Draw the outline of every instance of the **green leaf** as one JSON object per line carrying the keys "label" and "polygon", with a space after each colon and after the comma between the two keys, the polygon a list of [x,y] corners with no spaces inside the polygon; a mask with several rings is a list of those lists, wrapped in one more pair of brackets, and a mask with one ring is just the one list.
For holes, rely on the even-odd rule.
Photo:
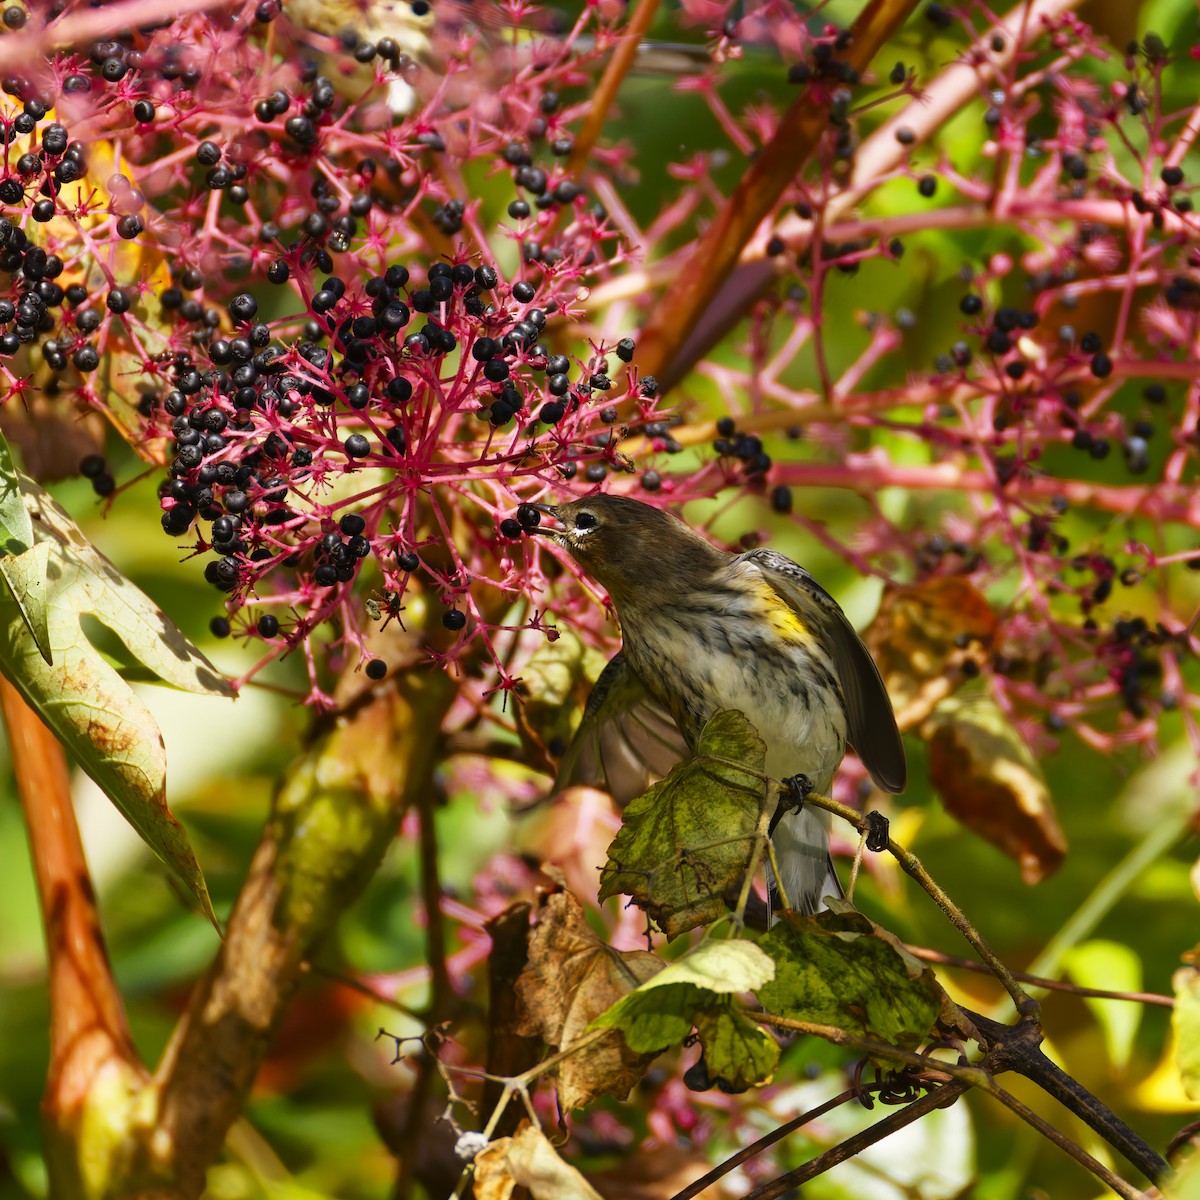
{"label": "green leaf", "polygon": [[[1131,947],[1111,940],[1093,939],[1067,950],[1063,955],[1062,964],[1075,983],[1082,987],[1133,992],[1141,991],[1143,984],[1141,958]],[[1142,1014],[1143,1005],[1121,1001],[1084,997],[1085,1002],[1103,1031],[1110,1060],[1117,1070],[1122,1070],[1128,1065]]]}
{"label": "green leaf", "polygon": [[725,891],[739,883],[749,866],[768,788],[764,772],[765,746],[748,720],[739,712],[723,711],[714,715],[704,727],[694,756],[674,768],[668,776],[631,803],[625,810],[622,827],[608,849],[608,861],[601,874],[600,900],[626,893],[670,938],[715,919],[726,909]]}
{"label": "green leaf", "polygon": [[[165,803],[166,759],[162,736],[147,708],[89,641],[82,623],[88,614],[118,637],[135,659],[153,671],[158,680],[187,691],[232,696],[229,685],[158,607],[92,546],[53,496],[22,474],[18,482],[34,529],[35,546],[25,553],[1,560],[13,595],[0,594],[0,669],[157,855],[175,873],[211,921],[215,921],[205,882],[186,834]],[[53,664],[41,654],[17,597],[44,597],[47,645]]]}
{"label": "green leaf", "polygon": [[1200,1100],[1200,969],[1189,966],[1176,970],[1173,980],[1175,996],[1175,1005],[1172,1018],[1176,1037],[1175,1058],[1185,1091],[1191,1099]]}
{"label": "green leaf", "polygon": [[843,901],[831,902],[830,910],[810,917],[785,914],[759,944],[775,961],[775,978],[756,992],[765,1009],[775,1014],[827,1026],[902,1047],[914,1047],[926,1039],[942,1012],[953,1007],[930,970],[901,947],[899,942]]}
{"label": "green leaf", "polygon": [[47,593],[50,548],[47,543],[41,543],[15,557],[0,557],[0,576],[15,606],[41,657],[48,666],[53,666],[53,655],[48,624]]}
{"label": "green leaf", "polygon": [[754,943],[741,939],[707,940],[651,978],[592,1021],[591,1027],[619,1028],[631,1050],[637,1053],[656,1053],[684,1040],[696,1024],[700,1014],[722,1007],[730,994],[759,990],[772,978],[775,969],[769,957]]}
{"label": "green leaf", "polygon": [[7,555],[18,555],[28,550],[35,543],[32,522],[21,490],[17,472],[6,440],[0,434],[0,553]]}
{"label": "green leaf", "polygon": [[710,1079],[725,1092],[734,1093],[769,1082],[779,1061],[780,1049],[778,1042],[737,1004],[729,1000],[721,1006],[699,1014],[696,1020],[696,1029],[704,1049],[704,1065]]}
{"label": "green leaf", "polygon": [[34,568],[21,573],[10,570],[9,558],[29,553],[34,545],[33,525],[6,439],[0,434],[0,576],[12,597],[43,659],[49,664],[52,660],[47,624],[45,590],[46,554],[42,553]]}

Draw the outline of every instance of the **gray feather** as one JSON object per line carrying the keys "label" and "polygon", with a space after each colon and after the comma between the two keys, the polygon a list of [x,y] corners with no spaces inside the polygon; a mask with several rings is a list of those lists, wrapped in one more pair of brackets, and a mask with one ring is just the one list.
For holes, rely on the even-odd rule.
{"label": "gray feather", "polygon": [[607,664],[591,693],[580,726],[560,767],[554,790],[574,785],[586,785],[604,789],[622,807],[647,790],[651,784],[665,777],[673,767],[691,752],[671,715],[648,692],[627,665],[621,652]]}

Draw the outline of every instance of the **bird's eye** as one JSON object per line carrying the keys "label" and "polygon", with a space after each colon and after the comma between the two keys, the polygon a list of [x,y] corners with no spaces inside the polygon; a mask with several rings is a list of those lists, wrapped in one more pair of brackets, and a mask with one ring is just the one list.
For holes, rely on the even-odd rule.
{"label": "bird's eye", "polygon": [[431,11],[431,7],[427,0],[412,0],[410,7],[414,15],[418,17],[422,17],[426,15]]}
{"label": "bird's eye", "polygon": [[575,520],[575,528],[580,531],[586,531],[594,528],[598,525],[598,520],[594,514],[585,511],[578,514]]}

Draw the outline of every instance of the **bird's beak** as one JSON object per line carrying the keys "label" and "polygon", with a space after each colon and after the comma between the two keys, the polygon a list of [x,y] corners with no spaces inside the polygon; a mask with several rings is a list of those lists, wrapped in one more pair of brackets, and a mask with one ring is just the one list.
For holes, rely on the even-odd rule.
{"label": "bird's beak", "polygon": [[542,524],[535,527],[526,529],[526,534],[544,534],[553,536],[562,532],[561,523],[558,517],[558,508],[554,506],[534,503],[528,506],[551,518],[551,525]]}

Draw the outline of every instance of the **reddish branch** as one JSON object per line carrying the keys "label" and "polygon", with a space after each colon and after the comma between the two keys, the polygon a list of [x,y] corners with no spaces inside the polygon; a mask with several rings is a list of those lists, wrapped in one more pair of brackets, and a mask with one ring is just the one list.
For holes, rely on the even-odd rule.
{"label": "reddish branch", "polygon": [[[797,255],[814,237],[814,222],[788,214],[752,239],[748,234],[735,261],[715,260],[710,264],[703,253],[695,253],[660,303],[642,344],[643,357],[648,349],[655,358],[642,357],[642,370],[652,372],[651,361],[658,367],[653,372],[665,387],[673,386],[722,339],[791,264],[789,256],[766,257],[765,249],[770,237],[779,237]],[[855,155],[852,178],[826,205],[822,218],[827,227],[842,218],[884,177],[902,164],[913,146],[925,142],[980,93],[980,75],[964,61],[942,72],[907,105],[868,137]],[[1078,0],[1037,0],[1019,5],[994,28],[1004,39],[1004,49],[977,70],[997,76],[1028,43],[1044,35],[1044,22],[1075,7]],[[653,321],[672,322],[672,309],[689,278],[692,283],[687,319],[673,322],[674,342],[652,343]],[[855,65],[868,63],[874,52],[859,59],[859,26],[875,18],[869,9],[855,26],[855,43],[850,56]],[[912,141],[902,145],[895,135],[902,126],[912,135]],[[815,143],[827,114],[816,109]],[[929,226],[928,213],[915,216]],[[827,228],[825,232],[831,238],[843,236]],[[1015,207],[1021,202],[1018,194],[1010,198]],[[726,210],[742,195],[740,188]],[[1055,219],[1065,219],[1060,207]],[[753,167],[742,184],[754,174]]]}
{"label": "reddish branch", "polygon": [[77,1195],[79,1180],[66,1177],[76,1169],[73,1148],[85,1110],[101,1075],[115,1067],[131,1083],[147,1077],[130,1038],[123,1002],[113,980],[70,793],[69,774],[61,744],[6,679],[0,678],[0,699],[20,798],[29,834],[35,879],[44,919],[47,945],[50,1004],[50,1062],[42,1108],[48,1142],[47,1162],[56,1195]]}
{"label": "reddish branch", "polygon": [[[734,268],[746,244],[816,148],[820,136],[828,125],[828,111],[806,94],[798,98],[785,113],[773,138],[751,165],[708,230],[697,241],[691,253],[651,315],[639,343],[639,369],[645,374],[664,375],[710,301],[714,281],[724,280]],[[852,27],[852,40],[845,57],[850,66],[861,73],[916,6],[916,0],[871,0]]]}
{"label": "reddish branch", "polygon": [[[920,492],[944,490],[960,493],[996,493],[997,481],[985,472],[965,470],[952,463],[911,466],[893,463],[884,458],[857,457],[848,463],[788,463],[775,466],[776,481],[799,487],[835,487],[869,494],[883,487],[895,487]],[[1081,480],[1037,476],[1030,478],[1015,478],[1002,489],[1008,500],[1049,500],[1059,496],[1073,506],[1084,506],[1122,515],[1138,514],[1153,520],[1200,524],[1200,498],[1195,489],[1184,485],[1110,485]]]}

